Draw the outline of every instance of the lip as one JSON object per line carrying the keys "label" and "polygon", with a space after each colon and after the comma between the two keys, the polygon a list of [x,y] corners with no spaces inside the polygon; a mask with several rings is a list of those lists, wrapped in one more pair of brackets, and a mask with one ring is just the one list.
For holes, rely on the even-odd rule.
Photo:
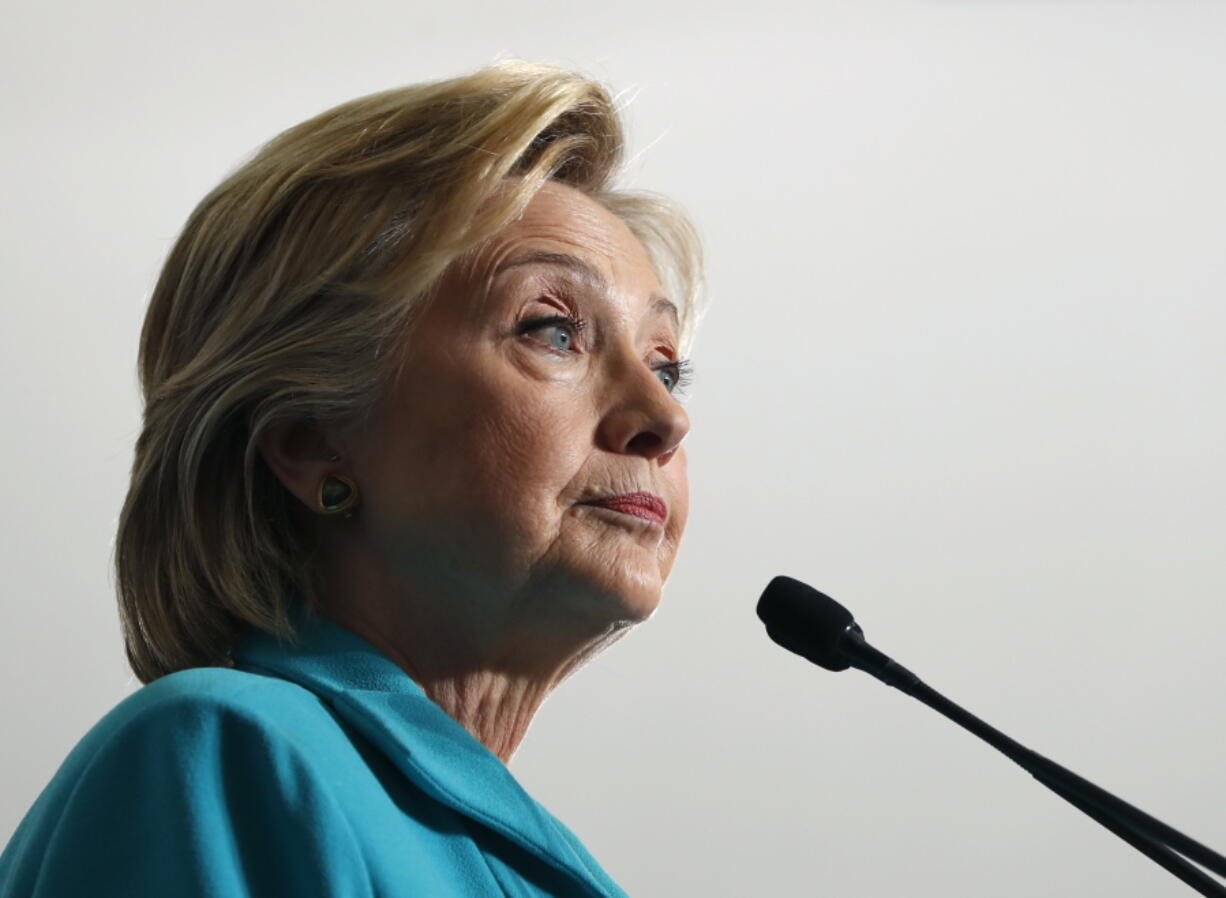
{"label": "lip", "polygon": [[598,506],[654,522],[662,526],[667,518],[667,507],[661,498],[649,492],[639,491],[591,500],[580,504]]}

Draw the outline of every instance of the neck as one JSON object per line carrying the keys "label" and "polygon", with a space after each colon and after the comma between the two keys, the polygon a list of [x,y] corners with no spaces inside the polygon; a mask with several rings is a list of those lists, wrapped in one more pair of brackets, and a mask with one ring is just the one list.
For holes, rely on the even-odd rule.
{"label": "neck", "polygon": [[587,661],[628,632],[628,626],[534,621],[490,626],[487,615],[476,624],[455,612],[467,605],[438,598],[412,601],[402,593],[391,594],[375,589],[353,588],[355,581],[350,574],[344,593],[322,586],[323,615],[369,641],[410,676],[422,688],[426,695],[507,765],[522,741],[538,709],[555,688]]}
{"label": "neck", "polygon": [[420,683],[427,696],[464,727],[507,765],[525,736],[536,713],[556,684],[541,680],[509,677],[494,671],[475,671],[466,675],[434,678],[427,677]]}

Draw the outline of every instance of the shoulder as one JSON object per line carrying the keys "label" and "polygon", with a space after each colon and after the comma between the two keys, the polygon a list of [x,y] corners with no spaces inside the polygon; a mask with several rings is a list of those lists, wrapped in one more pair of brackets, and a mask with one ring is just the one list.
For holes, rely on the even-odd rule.
{"label": "shoulder", "polygon": [[350,735],[317,694],[288,680],[227,668],[195,668],[167,675],[131,694],[102,718],[81,741],[65,761],[63,773],[69,780],[87,776],[111,784],[136,776],[147,788],[199,796],[202,802],[224,784],[249,779],[259,782],[257,792],[269,797],[284,793],[300,794],[304,788],[324,791],[337,770],[358,757]]}
{"label": "shoulder", "polygon": [[89,736],[104,739],[126,736],[191,738],[218,726],[264,731],[271,735],[299,735],[306,731],[335,728],[335,720],[317,695],[297,684],[283,679],[229,668],[207,667],[184,670],[159,678],[127,697],[98,722]]}
{"label": "shoulder", "polygon": [[[326,787],[326,771],[338,751],[353,753],[352,744],[339,723],[316,694],[290,681],[227,668],[195,668],[167,675],[129,695],[96,723],[72,749],[41,798],[53,804],[73,805],[137,801],[146,814],[176,805],[214,805],[219,790],[250,780],[248,792],[234,797],[239,804],[262,796],[267,801],[288,790],[299,791],[310,781],[320,790]],[[160,804],[159,795],[170,800]],[[140,790],[127,793],[136,784]]]}
{"label": "shoulder", "polygon": [[157,769],[178,761],[198,770],[219,756],[259,747],[290,755],[324,740],[345,740],[337,721],[315,693],[287,680],[226,668],[194,668],[164,676],[129,695],[106,714],[84,736],[65,761],[61,773],[71,775],[105,762],[112,766],[143,766],[148,777],[151,761]]}
{"label": "shoulder", "polygon": [[231,668],[204,667],[183,670],[162,677],[136,691],[118,704],[101,722],[122,725],[149,719],[149,715],[159,715],[192,709],[213,713],[257,717],[272,721],[283,719],[291,720],[324,712],[316,695],[298,684],[283,679]]}
{"label": "shoulder", "polygon": [[[168,675],[133,693],[109,712],[78,743],[22,823],[0,862],[0,894],[87,895],[93,885],[140,882],[139,894],[229,894],[248,894],[240,882],[270,884],[261,894],[313,894],[362,868],[351,824],[328,780],[328,747],[353,752],[338,723],[313,693],[285,680],[224,668],[199,668]],[[287,883],[309,873],[317,883],[294,890]],[[289,877],[286,865],[301,851],[315,860],[298,859]],[[259,844],[259,861],[250,858]]]}

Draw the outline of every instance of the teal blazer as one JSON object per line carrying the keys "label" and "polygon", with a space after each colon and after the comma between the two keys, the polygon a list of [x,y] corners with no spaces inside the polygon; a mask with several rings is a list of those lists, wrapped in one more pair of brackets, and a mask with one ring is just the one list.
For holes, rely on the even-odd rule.
{"label": "teal blazer", "polygon": [[234,649],[236,668],[193,668],[159,678],[122,701],[78,742],[19,826],[0,859],[0,896],[7,898],[94,896],[349,898],[472,898],[482,896],[615,898],[626,895],[597,864],[575,835],[524,791],[500,759],[432,701],[410,677],[371,644],[335,623],[295,610],[292,617],[304,640],[297,647],[251,628]]}

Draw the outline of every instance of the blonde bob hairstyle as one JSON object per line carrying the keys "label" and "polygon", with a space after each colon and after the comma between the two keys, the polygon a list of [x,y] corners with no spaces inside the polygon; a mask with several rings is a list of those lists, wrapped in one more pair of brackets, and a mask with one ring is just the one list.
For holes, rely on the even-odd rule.
{"label": "blonde bob hairstyle", "polygon": [[316,570],[317,538],[304,509],[264,463],[256,443],[269,426],[298,422],[344,426],[371,416],[402,362],[398,350],[415,313],[450,264],[519,216],[539,188],[551,179],[584,191],[622,219],[643,244],[681,312],[683,349],[692,341],[702,283],[701,248],[691,221],[671,202],[656,194],[613,190],[611,183],[623,158],[623,131],[613,100],[601,84],[553,66],[506,61],[457,78],[396,88],[346,102],[277,135],[203,199],[190,216],[159,274],[142,329],[138,362],[145,412],[115,543],[116,584],[127,659],[143,684],[182,668],[232,665],[230,648],[246,624],[294,640],[287,609],[296,600],[317,612]]}

